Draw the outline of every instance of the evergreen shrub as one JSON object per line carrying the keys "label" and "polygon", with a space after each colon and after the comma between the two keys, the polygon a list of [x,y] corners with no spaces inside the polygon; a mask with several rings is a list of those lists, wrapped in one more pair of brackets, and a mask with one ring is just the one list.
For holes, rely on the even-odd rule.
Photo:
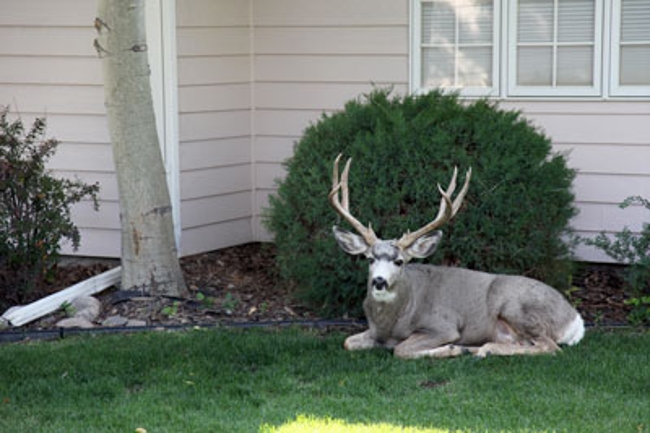
{"label": "evergreen shrub", "polygon": [[46,163],[54,154],[59,143],[54,139],[45,139],[45,119],[37,118],[30,129],[26,131],[22,120],[9,121],[7,108],[0,107],[0,297],[13,303],[20,303],[26,300],[31,292],[46,280],[58,259],[62,240],[69,240],[75,249],[80,245],[80,232],[71,220],[70,205],[89,198],[97,209],[98,184],[88,185],[82,182],[54,177],[46,167]]}
{"label": "evergreen shrub", "polygon": [[309,126],[295,148],[294,156],[285,163],[287,175],[270,201],[265,223],[275,237],[279,274],[292,284],[298,295],[326,314],[359,316],[366,289],[366,270],[363,259],[351,257],[340,251],[332,235],[331,226],[338,224],[350,229],[328,204],[333,162],[338,153],[353,159],[350,175],[350,210],[363,223],[372,222],[373,229],[383,239],[397,238],[405,231],[418,229],[436,216],[440,199],[437,184],[448,186],[454,166],[458,166],[461,186],[468,168],[473,167],[473,174],[465,204],[454,220],[442,229],[446,234],[437,253],[427,261],[498,273],[521,274],[540,279],[558,287],[569,283],[571,245],[564,241],[572,238],[567,223],[576,214],[571,187],[575,172],[568,168],[564,156],[552,152],[550,139],[541,133],[517,112],[503,110],[485,99],[465,104],[455,95],[436,91],[420,96],[392,96],[388,90],[376,90],[362,98],[348,102],[343,111],[323,116],[317,123]]}

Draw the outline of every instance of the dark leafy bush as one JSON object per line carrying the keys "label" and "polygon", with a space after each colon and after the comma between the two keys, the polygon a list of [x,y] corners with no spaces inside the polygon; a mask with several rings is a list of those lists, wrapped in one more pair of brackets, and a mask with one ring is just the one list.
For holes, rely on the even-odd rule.
{"label": "dark leafy bush", "polygon": [[571,188],[574,172],[567,168],[564,156],[552,153],[551,142],[516,112],[502,110],[485,100],[464,104],[454,95],[434,92],[421,96],[391,97],[390,92],[381,90],[346,104],[342,112],[323,116],[318,123],[309,127],[296,147],[294,156],[286,162],[287,176],[279,185],[277,195],[271,198],[266,223],[276,240],[280,275],[295,285],[299,295],[329,314],[359,314],[365,291],[365,267],[362,260],[351,258],[339,250],[331,234],[332,225],[341,223],[329,205],[327,197],[331,184],[332,163],[338,153],[353,158],[350,180],[351,210],[364,223],[371,222],[378,235],[384,239],[397,237],[407,230],[418,228],[435,217],[440,199],[436,184],[448,185],[454,166],[459,166],[460,182],[467,168],[472,167],[474,172],[464,207],[452,223],[445,227],[446,237],[432,262],[502,273],[522,274],[541,279],[557,286],[570,281],[569,247],[563,240],[568,233],[568,222],[575,213]]}
{"label": "dark leafy bush", "polygon": [[[585,244],[595,246],[603,251],[610,257],[617,261],[628,265],[624,272],[624,276],[629,294],[626,303],[632,306],[632,310],[628,317],[629,321],[634,324],[650,324],[650,223],[644,223],[640,233],[634,233],[627,226],[612,238],[603,232],[593,239],[584,239]],[[625,209],[631,205],[641,205],[650,211],[650,201],[639,196],[632,196],[623,201],[619,206]]]}
{"label": "dark leafy bush", "polygon": [[79,231],[71,220],[70,205],[89,197],[97,210],[97,201],[98,185],[87,185],[81,182],[53,177],[46,168],[46,162],[54,155],[58,142],[53,139],[45,139],[45,121],[38,118],[27,132],[21,120],[9,121],[7,109],[0,109],[0,278],[0,295],[6,300],[22,302],[29,293],[47,278],[49,272],[58,259],[61,241],[65,239],[70,241],[75,249],[79,246],[80,238]]}

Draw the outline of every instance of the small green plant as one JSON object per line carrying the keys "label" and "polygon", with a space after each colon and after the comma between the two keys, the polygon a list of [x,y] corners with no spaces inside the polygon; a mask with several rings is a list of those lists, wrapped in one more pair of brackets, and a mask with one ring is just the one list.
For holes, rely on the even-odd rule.
{"label": "small green plant", "polygon": [[457,96],[437,91],[418,96],[392,97],[388,91],[379,90],[346,104],[344,111],[324,116],[319,122],[309,127],[295,149],[294,156],[285,163],[287,175],[270,201],[266,224],[275,237],[279,275],[296,287],[297,294],[328,315],[360,315],[366,284],[364,260],[352,259],[340,251],[332,235],[332,225],[341,224],[328,202],[334,158],[340,153],[354,160],[350,184],[351,211],[364,225],[371,221],[374,231],[383,239],[391,239],[422,226],[434,218],[441,200],[437,184],[447,187],[454,165],[463,173],[472,166],[473,175],[463,207],[453,221],[443,228],[445,236],[437,252],[427,261],[498,273],[521,274],[542,280],[559,289],[564,289],[569,281],[571,250],[569,220],[576,214],[571,187],[575,172],[568,168],[564,155],[553,153],[550,140],[517,112],[502,110],[486,99],[473,102],[460,101]]}
{"label": "small green plant", "polygon": [[196,300],[200,303],[203,308],[210,308],[214,306],[215,301],[213,297],[206,296],[203,292],[198,292],[196,296]]}
{"label": "small green plant", "polygon": [[225,296],[221,304],[222,308],[228,311],[234,311],[238,305],[239,301],[232,293],[228,292]]}
{"label": "small green plant", "polygon": [[67,317],[71,317],[75,315],[77,312],[76,308],[69,302],[65,301],[67,302],[63,302],[60,308],[64,313]]}
{"label": "small green plant", "polygon": [[[640,233],[635,233],[626,226],[621,232],[615,234],[613,238],[602,232],[593,239],[584,239],[585,244],[597,247],[603,251],[610,257],[617,261],[628,265],[624,273],[624,277],[629,293],[629,297],[625,303],[633,307],[627,319],[634,324],[650,324],[650,223],[644,223]],[[638,205],[650,210],[650,201],[639,196],[632,196],[624,200],[618,207],[624,209],[633,205]]]}
{"label": "small green plant", "polygon": [[27,132],[21,119],[10,121],[8,117],[9,108],[0,108],[0,267],[5,277],[5,284],[0,287],[0,295],[14,302],[22,302],[33,289],[46,280],[57,261],[62,241],[67,239],[76,250],[80,243],[80,233],[71,218],[70,206],[87,198],[98,208],[97,195],[99,188],[98,184],[88,185],[83,182],[57,178],[46,168],[47,161],[54,155],[59,142],[54,139],[45,139],[45,119],[36,119]]}
{"label": "small green plant", "polygon": [[175,317],[178,313],[181,303],[180,301],[175,301],[170,305],[166,306],[161,310],[161,314],[168,317],[169,318]]}
{"label": "small green plant", "polygon": [[642,296],[638,297],[632,297],[624,301],[625,304],[632,306],[632,310],[628,316],[630,323],[639,325],[646,324],[650,324],[650,296]]}
{"label": "small green plant", "polygon": [[565,296],[569,301],[573,307],[577,308],[581,305],[582,301],[580,298],[574,296],[574,293],[580,291],[581,289],[580,287],[574,286],[572,285],[563,291]]}

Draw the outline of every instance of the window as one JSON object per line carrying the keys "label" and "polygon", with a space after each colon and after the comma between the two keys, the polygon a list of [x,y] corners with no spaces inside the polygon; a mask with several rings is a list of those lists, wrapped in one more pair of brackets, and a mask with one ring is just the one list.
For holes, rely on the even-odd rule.
{"label": "window", "polygon": [[613,9],[611,54],[612,73],[611,82],[612,94],[625,96],[635,95],[646,96],[650,95],[650,0],[615,0]]}
{"label": "window", "polygon": [[438,87],[458,90],[465,96],[536,97],[575,97],[650,96],[650,0],[411,0],[411,60],[411,87],[416,92]]}
{"label": "window", "polygon": [[510,2],[508,28],[513,34],[508,37],[510,62],[509,77],[509,94],[514,95],[528,96],[551,95],[598,95],[600,91],[600,82],[601,36],[602,5],[600,0],[521,0]]}
{"label": "window", "polygon": [[416,2],[418,20],[417,52],[419,67],[414,73],[413,78],[420,88],[441,87],[455,89],[462,89],[465,93],[475,95],[488,95],[496,92],[498,80],[498,62],[496,46],[498,32],[497,19],[494,0],[434,0]]}

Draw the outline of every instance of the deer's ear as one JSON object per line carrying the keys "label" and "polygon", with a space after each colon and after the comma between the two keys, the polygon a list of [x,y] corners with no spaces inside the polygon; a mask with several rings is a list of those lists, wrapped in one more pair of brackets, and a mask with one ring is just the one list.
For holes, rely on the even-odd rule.
{"label": "deer's ear", "polygon": [[405,253],[409,256],[413,258],[425,258],[429,256],[434,253],[443,235],[442,231],[436,231],[431,234],[422,237],[418,239],[410,246],[406,249]]}
{"label": "deer's ear", "polygon": [[337,226],[333,226],[333,233],[336,240],[341,249],[347,253],[353,255],[357,255],[362,254],[368,252],[369,246],[362,237],[355,234],[346,230],[341,229]]}

